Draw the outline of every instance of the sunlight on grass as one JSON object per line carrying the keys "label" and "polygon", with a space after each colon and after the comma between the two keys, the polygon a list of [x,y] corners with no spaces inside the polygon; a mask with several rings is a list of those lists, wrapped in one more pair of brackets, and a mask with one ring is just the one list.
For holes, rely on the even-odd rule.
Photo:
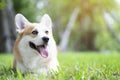
{"label": "sunlight on grass", "polygon": [[[59,73],[50,75],[46,77],[46,75],[44,78],[44,76],[28,74],[23,77],[22,77],[20,72],[18,71],[16,72],[11,69],[13,60],[13,56],[10,54],[1,54],[0,57],[0,80],[4,80],[8,79],[11,80],[15,80],[17,79],[22,80],[22,78],[24,78],[24,80],[39,80],[43,79],[50,80],[82,80],[97,80],[95,79],[104,80],[115,80],[120,78],[120,54],[115,53],[113,54],[101,54],[96,52],[92,53],[88,52],[82,52],[79,54],[78,54],[79,52],[68,52],[68,54],[64,53],[65,54],[59,54],[58,57],[60,65],[59,69]],[[75,54],[72,54],[73,53]]]}

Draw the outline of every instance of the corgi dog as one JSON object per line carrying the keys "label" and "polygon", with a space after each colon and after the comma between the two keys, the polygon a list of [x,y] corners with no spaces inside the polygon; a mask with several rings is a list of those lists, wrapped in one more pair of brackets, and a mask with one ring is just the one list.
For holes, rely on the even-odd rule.
{"label": "corgi dog", "polygon": [[56,71],[57,73],[59,64],[57,58],[57,52],[55,40],[54,40],[52,32],[52,23],[51,19],[48,14],[43,15],[41,19],[40,23],[32,23],[27,20],[22,14],[18,14],[15,16],[15,20],[16,30],[18,32],[18,36],[15,42],[13,50],[14,58],[14,62],[13,66],[14,68],[18,68],[21,72],[21,73],[28,72],[26,71],[34,73],[35,72],[42,74],[46,74],[51,71]]}

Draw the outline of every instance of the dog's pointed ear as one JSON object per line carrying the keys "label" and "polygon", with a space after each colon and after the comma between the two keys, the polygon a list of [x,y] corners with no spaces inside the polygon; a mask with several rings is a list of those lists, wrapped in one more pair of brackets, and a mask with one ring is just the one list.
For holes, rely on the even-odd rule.
{"label": "dog's pointed ear", "polygon": [[41,23],[50,28],[52,27],[52,22],[50,16],[48,14],[44,14],[41,20]]}
{"label": "dog's pointed ear", "polygon": [[19,33],[23,31],[25,27],[25,24],[30,23],[22,14],[17,14],[15,17],[15,19],[16,31]]}

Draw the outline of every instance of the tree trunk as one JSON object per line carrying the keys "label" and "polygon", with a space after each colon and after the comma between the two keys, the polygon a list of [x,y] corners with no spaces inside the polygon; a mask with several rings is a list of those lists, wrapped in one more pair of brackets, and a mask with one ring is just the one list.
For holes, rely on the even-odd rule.
{"label": "tree trunk", "polygon": [[79,29],[80,33],[79,37],[74,46],[74,50],[76,50],[80,51],[80,50],[84,51],[88,50],[91,51],[96,50],[95,43],[94,43],[96,35],[97,34],[95,30],[92,28],[93,24],[93,17],[90,13],[90,15],[86,14],[82,14],[82,16],[81,14],[79,18],[80,22],[79,25],[80,23]]}
{"label": "tree trunk", "polygon": [[4,8],[0,9],[0,35],[1,33],[0,40],[0,45],[1,43],[0,48],[0,52],[8,52],[6,53],[11,52],[12,52],[12,49],[16,36],[15,28],[14,23],[14,12],[11,0],[5,0],[6,6]]}
{"label": "tree trunk", "polygon": [[61,40],[59,45],[59,49],[62,51],[65,51],[67,48],[68,44],[71,31],[73,26],[75,22],[79,12],[79,8],[77,7],[76,7],[73,12],[68,23],[64,33],[62,35]]}
{"label": "tree trunk", "polygon": [[[105,22],[106,22],[106,26],[108,30],[111,34],[114,39],[115,39],[118,44],[120,44],[120,40],[117,34],[113,29],[111,25],[113,24],[110,22],[114,19],[112,18],[111,14],[104,12],[103,14]],[[111,20],[110,19],[111,17]],[[109,20],[108,21],[108,19],[109,19]]]}
{"label": "tree trunk", "polygon": [[[80,43],[79,47],[80,45],[80,48],[75,48],[78,50],[87,51],[85,50],[91,51],[96,50],[94,41],[95,41],[96,32],[92,30],[90,30],[85,33],[81,35],[80,40],[78,43]],[[77,46],[78,46],[78,45],[77,44]]]}

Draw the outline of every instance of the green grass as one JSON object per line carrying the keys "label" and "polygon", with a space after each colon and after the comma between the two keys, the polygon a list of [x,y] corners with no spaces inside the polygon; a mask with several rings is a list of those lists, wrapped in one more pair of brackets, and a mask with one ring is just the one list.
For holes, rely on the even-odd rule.
{"label": "green grass", "polygon": [[44,80],[42,79],[47,80],[120,80],[120,54],[116,53],[118,52],[113,52],[113,54],[105,54],[94,52],[67,52],[69,53],[60,54],[58,55],[58,59],[60,64],[59,71],[59,73],[50,75],[48,76],[35,75],[27,73],[26,73],[24,77],[22,75],[18,69],[16,72],[10,68],[12,68],[13,59],[13,56],[10,54],[0,54],[0,80]]}

